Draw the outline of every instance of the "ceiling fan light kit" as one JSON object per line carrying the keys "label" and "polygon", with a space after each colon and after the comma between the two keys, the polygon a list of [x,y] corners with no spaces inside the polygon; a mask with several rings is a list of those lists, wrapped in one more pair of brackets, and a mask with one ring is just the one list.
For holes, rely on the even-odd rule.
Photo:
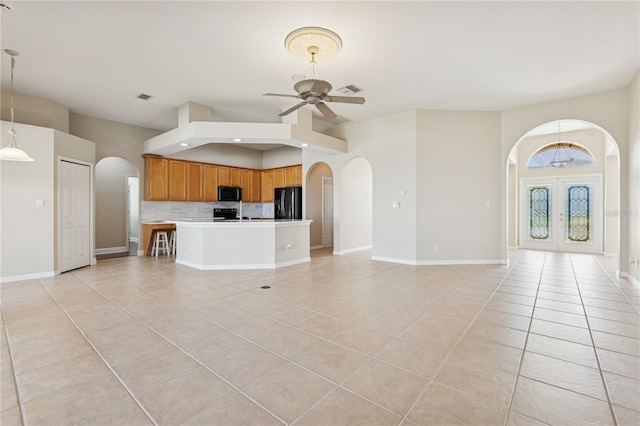
{"label": "ceiling fan light kit", "polygon": [[292,55],[301,59],[309,60],[310,68],[310,75],[305,79],[298,81],[294,86],[294,90],[299,94],[295,95],[268,93],[263,96],[274,96],[298,98],[301,102],[282,112],[279,116],[285,116],[307,104],[314,105],[323,115],[326,119],[331,120],[338,117],[325,102],[333,102],[359,104],[364,104],[365,100],[363,97],[342,96],[334,96],[328,95],[332,88],[330,83],[318,78],[316,67],[316,61],[334,57],[341,50],[342,42],[339,36],[330,30],[318,27],[305,27],[292,31],[285,39],[285,47]]}

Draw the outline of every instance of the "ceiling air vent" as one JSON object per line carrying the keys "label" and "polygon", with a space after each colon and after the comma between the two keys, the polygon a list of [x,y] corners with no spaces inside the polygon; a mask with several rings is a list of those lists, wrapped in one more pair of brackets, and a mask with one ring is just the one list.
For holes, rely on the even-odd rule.
{"label": "ceiling air vent", "polygon": [[340,92],[346,95],[352,95],[363,91],[364,90],[352,84],[351,84],[338,89],[336,89]]}
{"label": "ceiling air vent", "polygon": [[136,97],[139,99],[144,100],[148,100],[152,97],[151,95],[147,95],[147,94],[142,93]]}
{"label": "ceiling air vent", "polygon": [[0,2],[0,10],[6,11],[10,11],[14,9],[14,6],[11,4],[3,0],[1,1]]}

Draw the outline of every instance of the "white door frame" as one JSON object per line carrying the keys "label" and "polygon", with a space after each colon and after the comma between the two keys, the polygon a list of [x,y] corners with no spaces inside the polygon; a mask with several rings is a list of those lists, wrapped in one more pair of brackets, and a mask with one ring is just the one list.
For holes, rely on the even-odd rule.
{"label": "white door frame", "polygon": [[94,180],[95,173],[94,168],[94,164],[92,163],[63,156],[58,156],[57,165],[57,172],[56,176],[57,182],[57,202],[58,206],[55,213],[57,216],[56,220],[57,224],[55,237],[57,241],[56,261],[56,274],[60,274],[61,270],[62,242],[63,221],[62,208],[60,173],[61,166],[63,162],[74,163],[80,165],[89,167],[89,241],[88,246],[90,250],[89,259],[90,257],[90,265],[95,265],[97,262],[95,256],[95,219]]}
{"label": "white door frame", "polygon": [[[604,210],[604,198],[601,174],[553,176],[520,179],[519,204],[520,208],[519,229],[519,248],[526,249],[534,249],[554,251],[591,253],[602,254],[604,237],[603,216]],[[582,183],[593,183],[592,234],[591,244],[565,242],[564,211],[565,202],[564,197],[564,186],[568,184],[579,184]],[[548,185],[552,187],[550,216],[551,220],[551,239],[546,241],[536,241],[528,238],[528,216],[529,212],[528,199],[529,192],[526,188],[536,185]]]}
{"label": "white door frame", "polygon": [[[126,199],[126,243],[128,248],[131,240],[131,229],[130,225],[131,221],[132,201],[137,203],[139,206],[139,176],[131,174],[127,174],[125,177]],[[136,200],[131,200],[131,190],[130,179],[135,179],[136,187],[138,195]],[[138,212],[138,220],[137,224],[139,229],[139,223],[140,221]],[[139,236],[135,242],[139,244]]]}

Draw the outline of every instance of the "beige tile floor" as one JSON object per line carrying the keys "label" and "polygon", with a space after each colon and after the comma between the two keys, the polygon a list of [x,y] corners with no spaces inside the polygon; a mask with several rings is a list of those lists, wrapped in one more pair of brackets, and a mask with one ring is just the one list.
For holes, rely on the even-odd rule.
{"label": "beige tile floor", "polygon": [[142,424],[237,425],[469,424],[484,425],[554,424],[639,425],[640,417],[640,287],[614,277],[615,259],[586,255],[518,251],[510,253],[510,265],[418,267],[371,261],[367,252],[335,257],[322,250],[314,252],[311,263],[270,271],[199,271],[174,264],[171,258],[130,257],[102,260],[96,265],[46,279],[2,284],[1,399],[1,425]]}

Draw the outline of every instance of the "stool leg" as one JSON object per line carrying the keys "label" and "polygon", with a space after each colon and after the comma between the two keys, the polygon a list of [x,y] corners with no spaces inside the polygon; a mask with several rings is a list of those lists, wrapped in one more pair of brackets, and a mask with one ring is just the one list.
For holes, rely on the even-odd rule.
{"label": "stool leg", "polygon": [[171,255],[175,255],[176,253],[176,231],[172,229],[171,233],[169,245],[170,247]]}

